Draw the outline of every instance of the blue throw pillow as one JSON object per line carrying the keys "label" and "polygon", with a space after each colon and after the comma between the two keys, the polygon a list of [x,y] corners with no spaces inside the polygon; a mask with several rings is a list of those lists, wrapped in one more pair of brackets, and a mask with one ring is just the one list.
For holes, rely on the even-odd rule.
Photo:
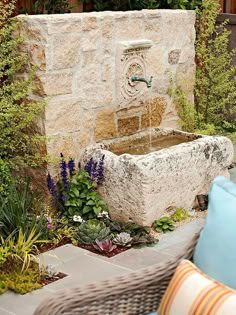
{"label": "blue throw pillow", "polygon": [[201,233],[194,255],[194,262],[196,266],[209,276],[234,289],[236,289],[236,184],[221,176],[215,179],[211,187],[209,194],[209,198],[208,213],[205,225]]}

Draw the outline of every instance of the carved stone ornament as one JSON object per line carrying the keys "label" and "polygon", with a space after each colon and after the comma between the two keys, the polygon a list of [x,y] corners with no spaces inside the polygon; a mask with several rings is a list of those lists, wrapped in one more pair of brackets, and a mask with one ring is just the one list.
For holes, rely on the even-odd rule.
{"label": "carved stone ornament", "polygon": [[123,108],[127,107],[131,101],[138,97],[142,95],[147,88],[145,84],[141,82],[132,82],[131,78],[134,76],[142,77],[146,78],[146,73],[147,53],[148,49],[152,46],[152,42],[149,40],[138,40],[136,41],[121,42],[120,45],[117,67],[118,71],[117,72],[118,76],[117,84],[118,82],[117,90],[119,105],[122,109]]}

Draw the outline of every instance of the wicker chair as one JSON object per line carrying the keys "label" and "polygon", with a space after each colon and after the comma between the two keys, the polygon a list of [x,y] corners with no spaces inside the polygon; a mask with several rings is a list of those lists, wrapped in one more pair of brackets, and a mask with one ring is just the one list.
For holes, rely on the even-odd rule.
{"label": "wicker chair", "polygon": [[66,289],[49,298],[39,305],[34,314],[35,315],[123,315],[144,315],[157,310],[159,303],[180,260],[185,259],[191,259],[199,236],[199,232],[190,241],[181,254],[173,258],[166,263],[154,265],[150,267],[141,269],[136,272],[99,282],[91,283],[90,285],[82,286],[72,289]]}

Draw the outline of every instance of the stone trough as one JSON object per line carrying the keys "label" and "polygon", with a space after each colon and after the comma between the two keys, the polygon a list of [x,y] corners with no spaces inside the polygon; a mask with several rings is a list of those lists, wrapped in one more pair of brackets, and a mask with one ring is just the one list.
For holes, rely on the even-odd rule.
{"label": "stone trough", "polygon": [[132,221],[142,225],[151,225],[154,220],[159,218],[163,214],[164,210],[171,206],[189,208],[194,205],[196,196],[200,194],[207,194],[212,180],[218,175],[229,177],[228,167],[232,163],[233,157],[233,145],[228,138],[220,136],[205,136],[188,133],[173,129],[161,129],[154,128],[137,133],[130,136],[104,141],[91,146],[86,149],[83,156],[84,161],[91,158],[98,159],[105,155],[105,179],[100,189],[101,194],[106,201],[112,218],[116,220],[128,221]]}

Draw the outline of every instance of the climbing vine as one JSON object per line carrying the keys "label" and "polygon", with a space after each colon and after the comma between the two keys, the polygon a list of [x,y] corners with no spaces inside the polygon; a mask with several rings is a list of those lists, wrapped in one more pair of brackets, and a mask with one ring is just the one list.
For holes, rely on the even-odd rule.
{"label": "climbing vine", "polygon": [[[19,22],[12,17],[15,11],[15,0],[10,1],[6,0],[0,2],[0,58],[0,141],[0,158],[6,162],[12,169],[23,170],[27,165],[36,166],[41,160],[41,156],[38,149],[43,145],[41,135],[36,123],[42,113],[44,107],[43,103],[37,102],[29,99],[28,96],[33,87],[32,83],[33,79],[34,71],[33,67],[29,64],[27,54],[22,51],[23,37],[19,35],[15,36],[19,27]],[[27,66],[28,75],[23,75]]]}

